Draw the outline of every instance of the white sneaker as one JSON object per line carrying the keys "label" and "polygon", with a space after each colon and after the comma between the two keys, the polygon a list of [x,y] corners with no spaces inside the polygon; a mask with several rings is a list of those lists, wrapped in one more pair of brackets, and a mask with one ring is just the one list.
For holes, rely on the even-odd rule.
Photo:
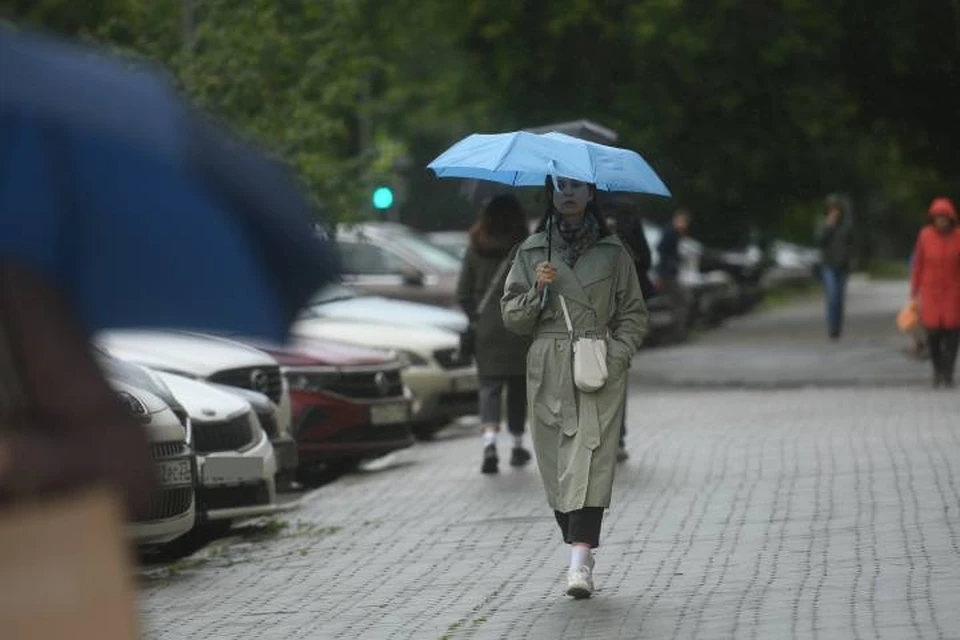
{"label": "white sneaker", "polygon": [[592,561],[590,566],[583,566],[569,569],[568,574],[568,580],[566,594],[576,599],[583,599],[591,597],[594,587],[592,577]]}

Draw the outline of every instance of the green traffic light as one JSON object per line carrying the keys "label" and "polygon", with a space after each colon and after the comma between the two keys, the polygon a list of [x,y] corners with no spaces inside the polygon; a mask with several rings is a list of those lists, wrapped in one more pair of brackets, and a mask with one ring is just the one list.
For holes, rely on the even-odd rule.
{"label": "green traffic light", "polygon": [[389,187],[381,186],[374,190],[372,199],[374,207],[378,209],[387,209],[392,206],[394,199],[393,191]]}

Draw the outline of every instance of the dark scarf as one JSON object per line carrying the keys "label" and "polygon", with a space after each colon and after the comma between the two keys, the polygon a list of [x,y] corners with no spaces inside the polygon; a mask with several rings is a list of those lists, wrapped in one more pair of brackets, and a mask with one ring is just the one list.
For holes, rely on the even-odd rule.
{"label": "dark scarf", "polygon": [[553,218],[555,222],[552,229],[552,240],[555,250],[559,252],[564,262],[572,268],[580,257],[596,242],[599,236],[599,230],[597,222],[592,214],[586,212],[581,223],[577,225],[568,225],[560,215],[554,214]]}

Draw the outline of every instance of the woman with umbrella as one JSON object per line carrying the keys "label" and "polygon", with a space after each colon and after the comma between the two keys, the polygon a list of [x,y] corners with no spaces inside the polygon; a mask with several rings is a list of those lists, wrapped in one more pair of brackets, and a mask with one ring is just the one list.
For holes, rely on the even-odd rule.
{"label": "woman with umbrella", "polygon": [[[532,338],[526,369],[531,435],[549,506],[554,510],[564,541],[572,546],[567,593],[576,598],[589,597],[593,593],[592,550],[599,545],[601,518],[610,501],[627,380],[626,371],[646,332],[647,311],[630,252],[607,227],[597,202],[597,190],[630,192],[669,196],[670,192],[648,163],[634,151],[593,143],[557,133],[512,132],[500,134],[472,134],[455,144],[428,165],[439,177],[481,179],[516,186],[545,186],[546,212],[537,232],[519,246],[506,280],[501,306],[505,328]],[[554,248],[561,259],[553,260]]]}
{"label": "woman with umbrella", "polygon": [[[527,380],[533,444],[550,507],[554,510],[564,541],[572,547],[566,594],[579,598],[589,597],[593,593],[592,549],[598,547],[603,510],[610,505],[628,367],[645,334],[647,312],[630,253],[608,229],[596,201],[596,185],[563,177],[546,179],[546,211],[538,231],[521,245],[507,278],[501,304],[505,327],[519,334],[533,336],[527,360]],[[582,391],[574,381],[574,338],[607,338],[607,380],[597,391]],[[560,260],[551,260],[555,250]]]}

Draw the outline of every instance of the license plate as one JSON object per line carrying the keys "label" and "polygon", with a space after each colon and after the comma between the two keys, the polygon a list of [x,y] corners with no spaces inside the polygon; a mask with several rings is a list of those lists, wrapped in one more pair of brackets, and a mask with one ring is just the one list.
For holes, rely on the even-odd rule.
{"label": "license plate", "polygon": [[231,457],[209,457],[204,460],[202,471],[203,484],[236,484],[252,482],[261,480],[263,475],[263,459],[259,457]]}
{"label": "license plate", "polygon": [[478,389],[478,381],[475,375],[453,378],[453,390],[457,392],[474,391]]}
{"label": "license plate", "polygon": [[662,312],[654,312],[650,314],[650,324],[658,326],[664,325],[671,324],[673,320],[673,315],[669,312],[660,311]]}
{"label": "license plate", "polygon": [[156,463],[160,486],[165,487],[191,485],[193,481],[192,467],[189,459],[180,459],[176,460],[160,461]]}
{"label": "license plate", "polygon": [[370,417],[372,424],[377,425],[398,423],[405,422],[409,419],[409,406],[405,403],[393,403],[391,404],[374,405],[370,407]]}

